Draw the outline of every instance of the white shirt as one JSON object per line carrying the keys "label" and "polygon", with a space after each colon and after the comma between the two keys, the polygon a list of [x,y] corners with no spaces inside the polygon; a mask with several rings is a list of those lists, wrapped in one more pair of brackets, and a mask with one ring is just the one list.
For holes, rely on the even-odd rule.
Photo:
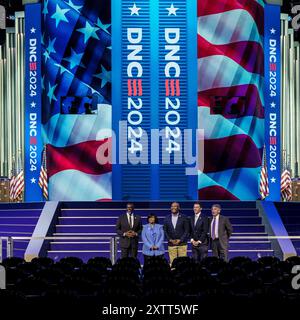
{"label": "white shirt", "polygon": [[173,213],[172,216],[172,223],[175,230],[177,223],[179,214],[174,215]]}
{"label": "white shirt", "polygon": [[132,212],[131,216],[129,212],[127,212],[127,218],[131,229],[133,227],[134,221],[134,216]]}
{"label": "white shirt", "polygon": [[[134,217],[133,212],[130,217],[130,213],[128,212],[127,212],[127,217],[130,228],[131,229],[132,229],[134,222]],[[124,238],[125,236],[125,234],[127,233],[123,233]]]}
{"label": "white shirt", "polygon": [[195,218],[194,222],[194,226],[196,226],[198,220],[201,214],[201,212],[199,212],[199,213],[194,215],[194,220]]}
{"label": "white shirt", "polygon": [[[201,215],[201,212],[197,213],[199,214],[194,214],[194,226],[196,226],[197,222]],[[195,240],[192,238],[191,241],[192,242]],[[197,241],[200,243],[201,243],[201,241]]]}
{"label": "white shirt", "polygon": [[[215,219],[215,237],[217,238],[219,237],[218,233],[219,219],[219,215],[218,215],[215,217],[212,218]],[[212,229],[213,225],[213,221],[212,219],[211,226],[211,236],[213,233]]]}

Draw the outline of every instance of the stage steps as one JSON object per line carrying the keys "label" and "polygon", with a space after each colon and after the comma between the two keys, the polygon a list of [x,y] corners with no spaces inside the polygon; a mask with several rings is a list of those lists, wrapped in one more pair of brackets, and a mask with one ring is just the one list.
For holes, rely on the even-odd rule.
{"label": "stage steps", "polygon": [[[120,214],[124,213],[125,203],[113,203],[110,209],[108,203],[93,203],[92,205],[71,203],[67,203],[62,206],[55,229],[53,236],[62,237],[74,237],[78,236],[85,237],[110,236],[115,236],[115,224],[117,219]],[[234,239],[234,237],[246,236],[267,236],[265,229],[255,202],[235,202],[225,201],[219,203],[223,206],[222,214],[229,217],[233,225],[234,230],[233,237],[230,241],[230,257],[239,256],[247,256],[254,259],[264,256],[274,255],[270,241],[266,240],[244,239]],[[71,239],[69,240],[59,240],[51,241],[49,245],[48,256],[56,260],[60,259],[67,256],[76,256],[81,258],[85,261],[94,256],[102,256],[109,257],[109,240],[86,239],[82,241]],[[162,202],[155,202],[153,203],[137,203],[135,213],[142,216],[143,225],[145,224],[149,213],[154,213],[158,215],[160,223],[163,223],[165,216],[169,214],[170,203]],[[193,202],[181,203],[182,213],[189,216],[193,214],[192,210]],[[203,203],[204,208],[203,215],[210,216],[210,208],[213,202],[209,201]],[[140,250],[143,245],[140,241]],[[141,258],[141,252],[139,252],[139,258]]]}
{"label": "stage steps", "polygon": [[[0,237],[30,237],[32,234],[37,223],[43,208],[44,203],[28,203],[24,204],[18,203],[0,203]],[[14,240],[14,256],[24,258],[24,254],[28,245],[29,241],[27,240]],[[6,258],[7,254],[6,241],[3,241],[3,258]]]}
{"label": "stage steps", "polygon": [[[278,211],[289,235],[290,236],[300,236],[300,203],[292,202],[277,202],[279,203],[275,203],[276,208]],[[292,242],[296,250],[298,257],[300,254],[300,239],[293,239]]]}

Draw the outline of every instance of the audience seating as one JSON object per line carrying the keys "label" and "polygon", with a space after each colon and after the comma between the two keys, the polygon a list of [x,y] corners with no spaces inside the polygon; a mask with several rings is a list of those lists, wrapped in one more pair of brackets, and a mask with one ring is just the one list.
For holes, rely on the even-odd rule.
{"label": "audience seating", "polygon": [[37,298],[47,298],[58,292],[58,296],[78,297],[98,297],[102,299],[121,297],[125,299],[141,300],[145,298],[153,298],[169,296],[186,297],[216,296],[221,293],[240,297],[245,296],[252,298],[265,295],[273,295],[276,288],[281,289],[277,292],[282,298],[291,299],[299,298],[299,292],[291,290],[292,267],[300,263],[300,257],[292,257],[283,262],[274,257],[263,257],[254,262],[247,257],[235,257],[227,263],[216,258],[209,257],[199,263],[188,257],[175,259],[171,267],[164,258],[153,258],[142,269],[139,260],[131,258],[120,259],[113,267],[109,259],[97,257],[90,259],[86,264],[77,257],[69,257],[54,263],[50,258],[34,258],[30,264],[19,258],[4,259],[3,264],[7,271],[7,292],[13,296],[20,296],[27,301]]}

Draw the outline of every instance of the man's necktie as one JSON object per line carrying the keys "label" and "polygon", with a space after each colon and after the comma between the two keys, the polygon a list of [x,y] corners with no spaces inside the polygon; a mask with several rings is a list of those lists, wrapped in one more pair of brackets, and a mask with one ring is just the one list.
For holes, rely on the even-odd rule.
{"label": "man's necktie", "polygon": [[213,218],[212,225],[212,232],[211,236],[213,240],[216,239],[216,229],[215,231],[216,224],[216,220],[217,219]]}
{"label": "man's necktie", "polygon": [[130,225],[131,230],[133,227],[133,216],[131,212],[129,215]]}

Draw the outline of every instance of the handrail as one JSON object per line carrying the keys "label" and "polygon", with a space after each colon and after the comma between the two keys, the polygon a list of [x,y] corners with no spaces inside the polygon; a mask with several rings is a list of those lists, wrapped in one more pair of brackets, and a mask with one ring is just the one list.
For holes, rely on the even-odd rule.
{"label": "handrail", "polygon": [[6,240],[7,244],[7,253],[9,250],[8,245],[9,241],[9,237],[0,237],[0,264],[3,260],[3,240]]}
{"label": "handrail", "polygon": [[[14,247],[14,242],[20,240],[109,240],[110,244],[110,258],[113,264],[116,262],[117,252],[117,246],[119,237],[109,236],[78,236],[66,237],[68,236],[62,237],[63,236],[55,237],[21,237],[17,236],[7,237],[0,236],[0,264],[3,259],[3,241],[6,241],[7,253],[7,258],[13,257]],[[229,240],[272,240],[281,239],[300,240],[300,235],[298,236],[232,236]]]}
{"label": "handrail", "polygon": [[20,237],[16,236],[8,237],[1,237],[0,235],[0,262],[2,262],[3,258],[2,252],[3,250],[3,240],[6,240],[7,244],[7,258],[13,257],[14,247],[14,242],[20,240],[53,240],[109,240],[110,244],[110,258],[113,264],[117,261],[116,260],[117,254],[116,256],[117,248],[117,238],[119,237],[111,237],[113,236],[107,237],[103,236],[93,237],[82,237],[84,236],[78,237]]}
{"label": "handrail", "polygon": [[110,236],[104,237],[106,236],[92,237],[82,237],[84,236],[78,237],[66,237],[68,236],[62,237],[23,237],[13,236],[9,238],[11,238],[14,240],[87,240],[85,239],[92,240],[109,240],[114,237]]}
{"label": "handrail", "polygon": [[[66,240],[109,240],[112,238],[118,239],[120,237],[106,236],[108,237],[103,236],[93,237],[85,237],[87,236],[75,237],[68,236],[62,237],[20,237],[16,236],[8,237],[1,237],[0,235],[0,239],[1,239],[5,240],[10,238],[14,240]],[[230,239],[239,239],[243,240],[252,239],[266,239],[264,240],[271,239],[283,239],[300,240],[300,235],[298,236],[231,236]]]}

